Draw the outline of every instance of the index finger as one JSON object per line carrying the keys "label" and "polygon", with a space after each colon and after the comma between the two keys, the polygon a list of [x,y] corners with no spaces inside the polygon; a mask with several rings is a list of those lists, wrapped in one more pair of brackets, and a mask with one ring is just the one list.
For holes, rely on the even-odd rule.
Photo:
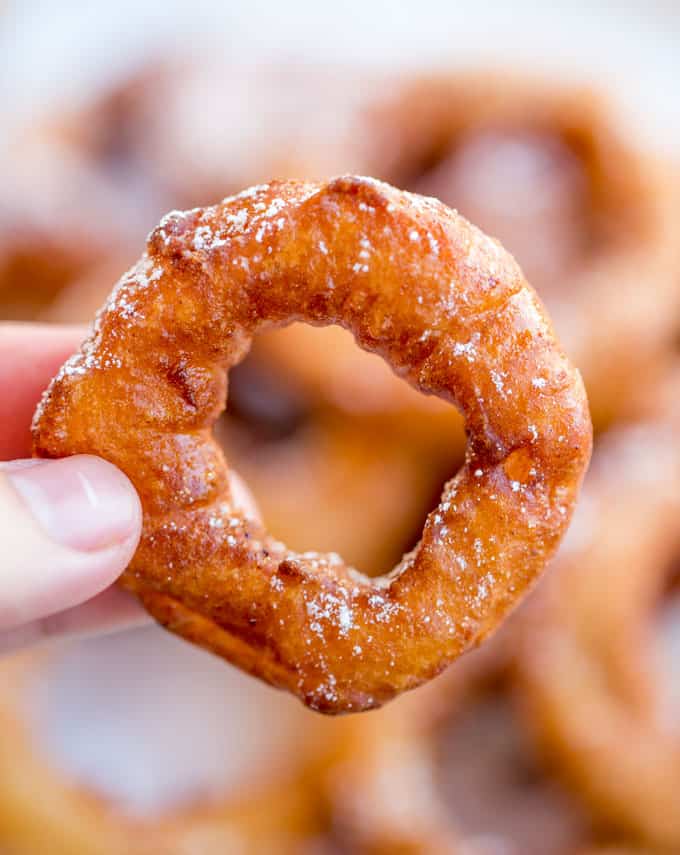
{"label": "index finger", "polygon": [[30,428],[33,413],[44,389],[66,359],[76,350],[86,333],[86,327],[0,322],[0,461],[29,456],[31,447]]}

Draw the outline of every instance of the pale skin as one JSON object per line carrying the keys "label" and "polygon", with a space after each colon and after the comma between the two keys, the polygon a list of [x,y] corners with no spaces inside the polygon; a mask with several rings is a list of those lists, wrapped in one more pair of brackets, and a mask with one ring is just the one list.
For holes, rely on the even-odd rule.
{"label": "pale skin", "polygon": [[146,620],[135,601],[112,585],[133,555],[141,530],[141,506],[134,490],[125,475],[98,457],[81,456],[59,461],[36,462],[30,459],[30,423],[35,406],[48,381],[85,335],[82,328],[0,323],[0,533],[0,651],[8,651],[52,636],[77,635],[120,628]]}
{"label": "pale skin", "polygon": [[[49,381],[85,337],[86,329],[76,326],[0,323],[0,551],[0,654],[54,637],[78,636],[124,629],[150,620],[134,598],[113,585],[133,556],[141,533],[142,511],[138,496],[124,473],[100,458],[84,455],[59,460],[39,461],[31,459],[30,425],[35,407]],[[254,500],[239,478],[234,475],[231,487],[239,505],[249,517],[258,515]]]}

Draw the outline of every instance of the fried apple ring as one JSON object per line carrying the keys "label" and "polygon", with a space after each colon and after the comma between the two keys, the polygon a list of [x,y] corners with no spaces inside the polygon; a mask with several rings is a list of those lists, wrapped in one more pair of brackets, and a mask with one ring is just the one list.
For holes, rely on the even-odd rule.
{"label": "fried apple ring", "polygon": [[[372,179],[345,177],[321,185],[293,181],[257,186],[210,208],[169,214],[149,238],[146,255],[118,284],[81,351],[65,364],[45,395],[34,422],[35,454],[50,457],[89,451],[118,464],[138,487],[146,514],[141,545],[121,581],[162,625],[276,686],[288,689],[311,707],[330,714],[370,709],[429,679],[490,632],[538,576],[566,529],[590,453],[591,427],[581,380],[558,344],[538,300],[513,260],[500,246],[437,201],[406,194]],[[389,576],[369,580],[333,554],[293,554],[235,511],[227,480],[227,467],[210,430],[225,401],[227,370],[242,358],[256,330],[300,318],[315,324],[339,323],[352,331],[360,345],[383,356],[394,369],[422,391],[455,402],[465,414],[470,439],[466,462],[426,521],[421,542]]]}
{"label": "fried apple ring", "polygon": [[680,851],[680,814],[677,807],[680,788],[680,742],[663,715],[660,669],[654,667],[649,617],[662,592],[680,544],[677,522],[680,505],[680,459],[677,452],[678,412],[671,417],[619,429],[602,439],[584,489],[583,502],[551,576],[531,612],[532,620],[525,631],[523,654],[519,660],[527,707],[543,748],[580,798],[610,827],[665,852]]}

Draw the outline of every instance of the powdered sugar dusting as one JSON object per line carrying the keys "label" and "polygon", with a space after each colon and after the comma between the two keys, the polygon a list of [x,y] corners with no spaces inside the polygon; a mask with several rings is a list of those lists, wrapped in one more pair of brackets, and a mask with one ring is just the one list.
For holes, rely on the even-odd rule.
{"label": "powdered sugar dusting", "polygon": [[[318,191],[313,185],[287,185],[286,194],[272,198],[272,184],[253,187],[236,195],[226,198],[217,206],[181,214],[175,211],[169,219],[165,217],[157,231],[166,245],[172,241],[172,230],[180,217],[197,213],[199,225],[195,227],[191,244],[192,251],[210,253],[222,247],[253,237],[256,243],[263,244],[268,238],[285,227],[287,220],[286,212],[293,206],[302,204]],[[247,258],[235,259],[234,263],[246,269]],[[239,202],[243,203],[242,207],[238,207]]]}
{"label": "powdered sugar dusting", "polygon": [[354,616],[351,604],[347,598],[343,599],[342,594],[345,590],[340,588],[338,593],[327,591],[321,591],[312,599],[305,602],[307,613],[311,620],[310,627],[320,638],[324,639],[324,627],[329,624],[336,628],[340,637],[345,637],[354,626]]}
{"label": "powdered sugar dusting", "polygon": [[[129,329],[135,326],[143,317],[138,306],[138,296],[161,280],[164,273],[163,267],[157,264],[145,253],[140,260],[122,276],[111,292],[104,305],[97,314],[89,336],[81,346],[80,350],[71,356],[62,366],[48,388],[43,394],[34,414],[32,425],[34,430],[42,417],[53,387],[68,377],[84,376],[93,371],[122,368],[123,364],[122,358],[103,345],[101,339],[101,330],[103,318],[113,312]],[[177,216],[178,211],[167,216],[172,220]]]}

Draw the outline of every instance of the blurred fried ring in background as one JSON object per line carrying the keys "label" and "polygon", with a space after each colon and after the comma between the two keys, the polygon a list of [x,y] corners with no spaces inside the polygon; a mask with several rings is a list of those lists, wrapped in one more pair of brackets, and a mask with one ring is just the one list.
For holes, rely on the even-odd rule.
{"label": "blurred fried ring in background", "polygon": [[672,167],[638,148],[605,98],[589,89],[508,74],[470,74],[423,76],[396,96],[385,120],[393,128],[389,136],[400,149],[398,158],[392,152],[388,162],[401,161],[391,180],[404,188],[438,197],[499,240],[517,258],[527,278],[544,300],[566,350],[584,376],[595,427],[601,429],[619,418],[636,413],[641,390],[659,377],[675,341],[680,297],[677,274],[680,252],[677,236],[680,202],[677,177]]}
{"label": "blurred fried ring in background", "polygon": [[[323,728],[327,721],[311,714],[280,693],[272,696],[255,682],[223,666],[153,627],[122,636],[110,636],[86,643],[63,644],[47,654],[23,655],[2,663],[0,699],[0,842],[14,855],[48,852],[54,855],[121,855],[180,855],[234,853],[299,853],[299,843],[320,833],[319,813],[306,779],[333,743]],[[89,736],[82,733],[90,715],[97,717],[97,725]]]}
{"label": "blurred fried ring in background", "polygon": [[[573,527],[531,611],[524,634],[520,673],[526,705],[547,755],[578,795],[607,827],[665,851],[680,850],[680,814],[677,808],[680,789],[680,744],[675,724],[672,659],[663,667],[655,650],[663,623],[657,610],[669,577],[676,574],[680,535],[677,524],[680,507],[680,464],[676,378],[660,395],[666,398],[656,421],[618,428],[600,442]],[[667,613],[667,628],[677,635],[677,608]]]}

